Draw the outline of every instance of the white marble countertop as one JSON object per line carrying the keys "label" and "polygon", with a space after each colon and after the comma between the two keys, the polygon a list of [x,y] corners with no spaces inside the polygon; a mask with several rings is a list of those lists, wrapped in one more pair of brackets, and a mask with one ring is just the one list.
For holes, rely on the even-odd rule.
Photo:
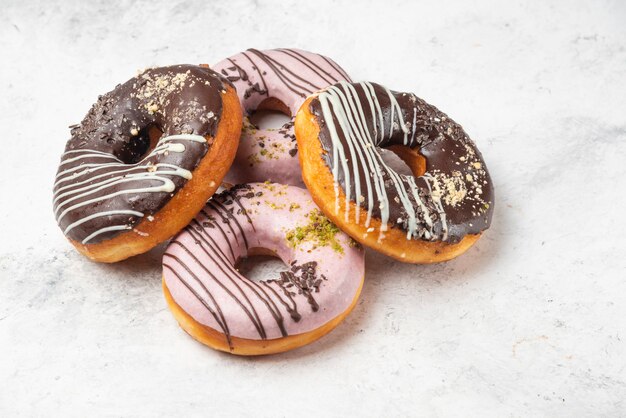
{"label": "white marble countertop", "polygon": [[[411,416],[617,416],[626,414],[626,227],[624,206],[626,202],[626,4],[618,1],[501,2],[497,1],[410,3],[405,1],[355,3],[282,1],[277,8],[254,1],[125,1],[112,8],[108,2],[7,0],[0,9],[0,121],[2,126],[0,235],[0,416]],[[145,66],[215,61],[252,46],[259,48],[292,46],[321,52],[336,59],[357,79],[375,80],[397,90],[414,91],[464,125],[483,153],[495,182],[497,198],[493,226],[474,248],[456,261],[432,266],[403,265],[373,253],[367,253],[367,277],[361,300],[352,315],[331,334],[310,346],[282,355],[262,358],[239,358],[210,350],[190,339],[177,325],[165,305],[160,288],[160,251],[113,265],[98,265],[83,258],[65,241],[51,214],[51,183],[71,124],[79,121],[97,97]]]}

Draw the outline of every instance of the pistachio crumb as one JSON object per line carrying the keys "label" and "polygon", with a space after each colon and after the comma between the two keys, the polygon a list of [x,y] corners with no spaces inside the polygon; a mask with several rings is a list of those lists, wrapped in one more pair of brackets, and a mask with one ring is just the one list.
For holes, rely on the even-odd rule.
{"label": "pistachio crumb", "polygon": [[301,243],[309,241],[318,246],[329,246],[338,253],[343,254],[344,250],[336,238],[336,234],[341,231],[324,215],[317,208],[306,214],[309,222],[306,226],[299,226],[286,232],[286,239],[290,247],[297,248]]}

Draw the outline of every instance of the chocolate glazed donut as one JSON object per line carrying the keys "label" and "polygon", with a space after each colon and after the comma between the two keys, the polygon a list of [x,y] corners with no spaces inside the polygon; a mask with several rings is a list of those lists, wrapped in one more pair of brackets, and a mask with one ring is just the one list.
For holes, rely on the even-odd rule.
{"label": "chocolate glazed donut", "polygon": [[[412,94],[395,92],[375,83],[349,83],[341,82],[312,96],[301,107],[296,120],[296,135],[300,152],[304,181],[323,212],[356,240],[401,261],[419,263],[444,261],[457,256],[467,250],[490,225],[493,211],[493,186],[481,154],[462,128],[441,111]],[[397,153],[411,169],[414,175],[399,174],[389,167],[381,157],[380,148],[387,148]]]}
{"label": "chocolate glazed donut", "polygon": [[233,160],[241,127],[241,109],[233,85],[209,68],[191,65],[178,65],[147,70],[99,98],[81,123],[71,127],[71,137],[66,146],[54,184],[54,210],[57,221],[66,236],[83,254],[98,261],[113,262],[146,251],[179,231],[191,220],[217,188]]}

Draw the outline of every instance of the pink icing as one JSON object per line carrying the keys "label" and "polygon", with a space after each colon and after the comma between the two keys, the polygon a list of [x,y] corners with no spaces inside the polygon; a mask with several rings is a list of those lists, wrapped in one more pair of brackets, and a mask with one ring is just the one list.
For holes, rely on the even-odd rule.
{"label": "pink icing", "polygon": [[[163,257],[163,278],[175,302],[197,321],[227,335],[250,339],[271,339],[308,332],[320,327],[347,310],[357,294],[364,275],[364,252],[345,233],[337,232],[335,238],[339,246],[317,245],[315,240],[304,240],[293,248],[286,238],[288,231],[308,225],[310,221],[308,214],[318,209],[306,190],[293,186],[264,183],[254,183],[232,189],[214,197],[194,220],[171,241]],[[273,251],[287,266],[281,277],[260,281],[252,281],[241,275],[234,267],[238,259],[247,255],[250,248],[264,248]]]}
{"label": "pink icing", "polygon": [[297,151],[293,127],[293,122],[298,109],[309,95],[339,81],[350,81],[349,77],[342,68],[330,59],[321,55],[297,49],[277,49],[261,51],[250,49],[224,60],[213,66],[214,70],[229,78],[234,84],[243,107],[248,115],[252,114],[263,101],[269,98],[276,98],[286,105],[293,119],[279,129],[271,130],[256,129],[249,121],[245,121],[236,158],[225,179],[226,183],[237,184],[266,180],[289,184],[303,186],[297,155]]}

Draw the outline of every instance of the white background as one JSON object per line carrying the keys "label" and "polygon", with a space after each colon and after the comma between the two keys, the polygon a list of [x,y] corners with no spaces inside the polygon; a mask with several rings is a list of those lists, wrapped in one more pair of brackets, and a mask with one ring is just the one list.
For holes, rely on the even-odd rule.
{"label": "white background", "polygon": [[[382,2],[278,1],[275,5],[252,1],[168,1],[109,2],[3,0],[0,6],[0,350],[0,416],[217,416],[617,416],[626,414],[626,212],[626,4],[619,1],[467,1],[418,3],[386,0]],[[182,332],[167,309],[160,290],[160,250],[113,265],[98,265],[83,258],[63,239],[51,211],[51,185],[71,124],[79,122],[97,97],[145,66],[181,63],[213,63],[247,48],[297,47],[323,53],[337,60],[354,78],[380,82],[395,90],[413,91],[464,125],[483,153],[495,183],[496,201],[493,226],[470,252],[449,263],[430,266],[403,265],[370,252],[363,295],[354,313],[331,334],[308,347],[282,355],[262,358],[239,358],[207,349]]]}

